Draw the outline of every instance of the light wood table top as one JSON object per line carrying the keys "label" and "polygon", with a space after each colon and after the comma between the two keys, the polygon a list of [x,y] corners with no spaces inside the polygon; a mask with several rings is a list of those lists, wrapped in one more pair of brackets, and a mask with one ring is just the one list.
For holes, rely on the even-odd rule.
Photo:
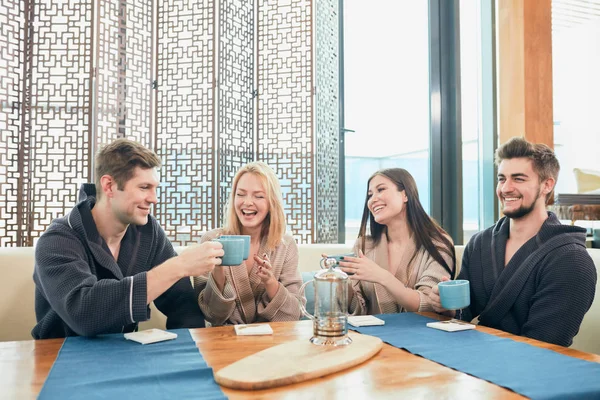
{"label": "light wood table top", "polygon": [[[258,391],[242,391],[223,388],[223,392],[231,399],[284,399],[313,398],[317,399],[376,398],[428,398],[457,399],[461,398],[498,399],[523,397],[503,388],[385,344],[381,352],[365,363],[325,377],[283,387]],[[63,339],[46,340],[11,342],[0,342],[0,398],[21,399],[36,398],[62,345]],[[275,334],[267,336],[236,336],[232,326],[191,330],[192,336],[207,363],[216,371],[240,359],[272,346],[294,340],[312,337],[312,321],[270,323]],[[478,330],[553,350],[569,356],[600,363],[600,356],[512,335],[495,329],[478,326]],[[436,318],[436,314],[424,314]],[[350,335],[359,335],[352,331]]]}

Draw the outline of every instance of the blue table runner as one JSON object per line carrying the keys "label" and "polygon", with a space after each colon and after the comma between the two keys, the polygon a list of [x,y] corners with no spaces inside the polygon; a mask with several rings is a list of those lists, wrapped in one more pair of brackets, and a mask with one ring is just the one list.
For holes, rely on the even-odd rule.
{"label": "blue table runner", "polygon": [[170,330],[178,334],[177,339],[145,345],[124,339],[123,334],[101,335],[95,338],[73,337],[66,338],[63,345],[40,393],[39,399],[138,399],[182,399],[186,398],[219,399],[226,399],[219,386],[214,380],[212,369],[207,366],[187,329]]}
{"label": "blue table runner", "polygon": [[361,333],[378,337],[387,343],[451,368],[485,380],[533,399],[600,399],[600,364],[570,357],[550,350],[473,330],[457,332],[446,332],[427,327],[426,323],[436,320],[412,313],[376,315],[387,322],[382,326],[351,328]]}

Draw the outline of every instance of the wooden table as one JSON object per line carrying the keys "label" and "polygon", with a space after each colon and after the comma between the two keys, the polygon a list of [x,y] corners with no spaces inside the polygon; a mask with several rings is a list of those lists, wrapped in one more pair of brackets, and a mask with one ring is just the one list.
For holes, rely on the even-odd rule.
{"label": "wooden table", "polygon": [[[305,398],[328,399],[365,398],[391,398],[430,399],[477,398],[486,399],[523,398],[511,391],[385,344],[380,353],[370,360],[358,366],[318,379],[274,389],[258,391],[240,391],[223,388],[224,393],[231,399],[288,399]],[[34,399],[41,389],[63,341],[62,339],[13,342],[0,342],[0,398]],[[190,330],[206,362],[216,371],[242,358],[280,343],[303,338],[310,339],[312,332],[312,321],[270,323],[275,333],[271,336],[236,336],[232,326]],[[600,362],[600,356],[516,336],[494,329],[478,326],[478,330],[553,350],[566,355],[590,361]],[[444,319],[434,314],[425,314],[430,317]],[[359,335],[352,331],[350,335]]]}

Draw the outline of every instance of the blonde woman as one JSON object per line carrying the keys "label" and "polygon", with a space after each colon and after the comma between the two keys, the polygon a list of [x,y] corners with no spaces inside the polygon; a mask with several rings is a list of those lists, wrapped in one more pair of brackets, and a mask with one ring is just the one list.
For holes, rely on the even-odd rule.
{"label": "blonde woman", "polygon": [[202,236],[201,242],[209,241],[221,235],[251,235],[250,257],[239,266],[218,266],[210,273],[194,278],[194,286],[199,294],[198,301],[207,321],[214,326],[229,324],[244,324],[256,322],[298,320],[301,316],[299,301],[304,299],[298,292],[302,279],[298,269],[298,250],[296,242],[291,235],[285,233],[285,222],[280,185],[274,171],[264,162],[252,162],[239,169],[234,179],[230,199],[228,203],[225,226],[208,232]]}

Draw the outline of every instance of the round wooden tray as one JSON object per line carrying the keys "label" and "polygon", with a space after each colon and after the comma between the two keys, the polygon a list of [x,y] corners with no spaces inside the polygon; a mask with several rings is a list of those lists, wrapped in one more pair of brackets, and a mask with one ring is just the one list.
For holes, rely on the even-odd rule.
{"label": "round wooden tray", "polygon": [[381,339],[367,335],[356,334],[351,335],[353,342],[345,346],[321,346],[310,343],[308,339],[298,340],[278,345],[251,355],[219,370],[215,375],[216,382],[223,386],[235,389],[253,390],[270,388],[304,381],[324,376],[359,364],[369,359],[379,352],[383,345]]}

